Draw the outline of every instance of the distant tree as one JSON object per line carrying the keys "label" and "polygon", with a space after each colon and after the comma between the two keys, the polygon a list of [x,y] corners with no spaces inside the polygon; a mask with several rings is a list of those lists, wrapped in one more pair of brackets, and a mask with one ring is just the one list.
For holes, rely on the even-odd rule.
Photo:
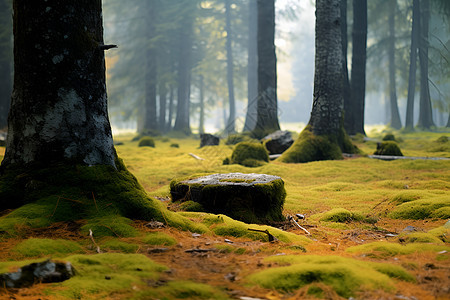
{"label": "distant tree", "polygon": [[367,36],[367,0],[353,0],[353,17],[352,40],[352,57],[351,80],[351,101],[350,112],[346,112],[345,118],[352,118],[352,128],[345,128],[349,134],[353,134],[360,133],[365,134],[364,127],[365,90],[366,82],[366,58]]}
{"label": "distant tree", "polygon": [[348,52],[348,44],[347,21],[347,0],[341,0],[340,12],[341,14],[341,32],[342,48],[343,58],[342,62],[343,66],[343,88],[344,110],[344,127],[347,131],[347,129],[353,128],[353,122],[352,113],[351,113],[353,109],[351,99],[351,91],[349,78],[348,73],[348,58],[347,60]]}
{"label": "distant tree", "polygon": [[430,6],[429,0],[420,0],[420,25],[419,52],[420,74],[420,93],[419,118],[417,126],[421,128],[428,129],[435,125],[433,121],[429,85],[428,58],[429,38],[429,28]]}
{"label": "distant tree", "polygon": [[12,81],[11,75],[12,53],[12,21],[11,0],[0,0],[0,129],[6,127],[7,123],[7,118],[11,100]]}
{"label": "distant tree", "polygon": [[357,150],[351,143],[343,127],[343,74],[341,32],[340,7],[340,0],[316,0],[316,7],[315,69],[314,80],[314,86],[313,105],[310,119],[308,124],[294,144],[282,154],[280,161],[295,163],[319,160],[342,159],[342,151],[352,153]]}
{"label": "distant tree", "polygon": [[397,7],[397,0],[390,0],[389,3],[389,18],[388,16],[389,28],[388,56],[389,62],[389,89],[390,115],[390,126],[395,129],[402,129],[397,100],[396,83],[396,79],[395,72],[396,74],[395,51],[395,44],[396,40],[395,33],[395,19]]}
{"label": "distant tree", "polygon": [[257,73],[258,69],[257,34],[257,27],[258,23],[257,16],[257,0],[249,0],[248,3],[249,6],[248,11],[248,28],[247,73],[247,109],[245,122],[244,127],[244,131],[252,131],[256,125],[257,115],[257,104],[258,88]]}
{"label": "distant tree", "polygon": [[257,0],[258,18],[258,87],[257,120],[253,133],[257,136],[263,136],[267,134],[280,129],[278,120],[277,97],[277,84],[276,61],[275,46],[274,42],[275,34],[275,5],[274,0]]}
{"label": "distant tree", "polygon": [[235,131],[236,108],[235,107],[234,82],[234,65],[232,43],[233,39],[232,18],[231,0],[225,0],[225,10],[226,22],[225,29],[227,33],[226,43],[227,63],[227,80],[228,92],[229,110],[229,114],[226,129],[227,133],[234,133]]}

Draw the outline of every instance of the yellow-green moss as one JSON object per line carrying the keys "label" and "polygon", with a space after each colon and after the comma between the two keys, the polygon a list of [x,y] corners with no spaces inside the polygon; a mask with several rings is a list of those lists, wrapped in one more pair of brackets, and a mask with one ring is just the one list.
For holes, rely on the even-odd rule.
{"label": "yellow-green moss", "polygon": [[162,232],[154,232],[146,235],[142,240],[145,243],[150,245],[171,246],[175,245],[177,243],[176,239],[169,235]]}
{"label": "yellow-green moss", "polygon": [[91,229],[93,233],[94,237],[112,236],[117,237],[134,237],[138,235],[138,231],[129,224],[131,224],[131,220],[127,218],[116,215],[111,215],[102,217],[89,219],[87,224],[83,225],[81,228],[81,232],[85,235],[89,234],[89,229]]}
{"label": "yellow-green moss", "polygon": [[113,240],[108,240],[101,243],[100,247],[103,251],[104,249],[109,250],[119,251],[125,253],[136,253],[139,248],[138,244],[129,243],[121,241],[116,239],[111,239]]}
{"label": "yellow-green moss", "polygon": [[407,281],[414,282],[414,277],[399,266],[369,262],[335,256],[299,255],[294,256],[279,256],[266,258],[266,261],[281,264],[290,264],[290,266],[285,266],[272,268],[253,274],[248,277],[249,281],[267,288],[272,288],[287,292],[296,290],[309,284],[319,282],[331,287],[342,297],[349,297],[355,294],[359,289],[377,289],[392,290],[394,286],[390,278],[394,278]]}
{"label": "yellow-green moss", "polygon": [[450,251],[450,247],[439,245],[426,244],[418,243],[414,243],[403,245],[397,243],[385,242],[374,242],[370,243],[361,245],[348,248],[346,251],[352,253],[361,253],[371,257],[384,258],[399,255],[405,255],[413,253],[428,252],[438,252],[443,250]]}
{"label": "yellow-green moss", "polygon": [[403,156],[403,155],[398,145],[395,141],[388,140],[383,142],[378,145],[376,150],[374,153],[374,155],[378,155],[395,156]]}
{"label": "yellow-green moss", "polygon": [[52,255],[61,257],[62,255],[66,255],[72,253],[81,253],[85,251],[83,249],[78,243],[71,241],[59,239],[54,240],[52,239],[48,239],[30,238],[23,241],[17,245],[13,248],[13,252],[14,252],[24,257],[39,257]]}
{"label": "yellow-green moss", "polygon": [[138,145],[140,147],[155,147],[155,143],[153,138],[147,136],[140,138]]}
{"label": "yellow-green moss", "polygon": [[230,162],[233,164],[238,164],[243,165],[249,167],[256,167],[260,166],[269,161],[269,156],[267,151],[264,146],[260,143],[256,142],[239,142],[235,147],[232,153]]}
{"label": "yellow-green moss", "polygon": [[428,231],[428,233],[434,236],[447,243],[450,243],[450,228],[443,226],[436,228]]}
{"label": "yellow-green moss", "polygon": [[436,197],[411,201],[402,204],[396,207],[389,215],[389,217],[400,219],[423,219],[432,217],[433,218],[438,218],[445,219],[450,218],[450,198],[446,196]]}
{"label": "yellow-green moss", "polygon": [[317,214],[312,216],[313,219],[318,219],[322,221],[331,222],[341,222],[341,223],[353,221],[359,221],[364,219],[361,215],[353,213],[343,208],[335,208],[331,210],[323,213]]}
{"label": "yellow-green moss", "polygon": [[439,244],[444,244],[442,240],[435,236],[429,233],[419,232],[415,232],[408,234],[400,235],[400,238],[406,242],[407,243],[429,243],[436,244],[441,245]]}

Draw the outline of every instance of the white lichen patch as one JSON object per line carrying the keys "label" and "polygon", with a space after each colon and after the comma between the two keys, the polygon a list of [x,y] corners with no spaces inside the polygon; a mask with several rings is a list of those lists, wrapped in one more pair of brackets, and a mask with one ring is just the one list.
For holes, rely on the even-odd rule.
{"label": "white lichen patch", "polygon": [[58,55],[55,55],[52,59],[53,64],[57,64],[61,62],[64,58],[64,55],[62,54]]}

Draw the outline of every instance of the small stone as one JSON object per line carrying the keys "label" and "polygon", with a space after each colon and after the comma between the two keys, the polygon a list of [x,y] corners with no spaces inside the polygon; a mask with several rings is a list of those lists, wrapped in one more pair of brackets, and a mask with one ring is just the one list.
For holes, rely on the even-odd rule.
{"label": "small stone", "polygon": [[398,235],[390,233],[389,233],[384,236],[386,237],[394,237],[398,236]]}
{"label": "small stone", "polygon": [[212,146],[219,145],[220,140],[219,137],[210,134],[206,134],[206,133],[200,135],[201,142],[200,143],[200,148],[204,147],[205,146]]}
{"label": "small stone", "polygon": [[406,232],[411,232],[418,231],[418,229],[414,227],[409,225],[409,226],[406,227],[401,231]]}
{"label": "small stone", "polygon": [[270,154],[281,154],[285,151],[292,145],[294,141],[293,140],[290,132],[288,131],[284,131],[278,130],[268,135],[261,140],[265,142],[265,146],[267,150],[268,150]]}
{"label": "small stone", "polygon": [[300,220],[304,220],[306,218],[305,215],[301,214],[296,214],[295,216]]}
{"label": "small stone", "polygon": [[203,236],[200,234],[196,233],[192,233],[192,237],[197,238]]}
{"label": "small stone", "polygon": [[228,239],[223,240],[227,243],[234,243],[234,242]]}

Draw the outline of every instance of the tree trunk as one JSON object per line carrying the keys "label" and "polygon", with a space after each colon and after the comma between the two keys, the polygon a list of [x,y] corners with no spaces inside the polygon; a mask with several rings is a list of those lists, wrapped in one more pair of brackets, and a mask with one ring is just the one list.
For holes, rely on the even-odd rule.
{"label": "tree trunk", "polygon": [[418,49],[419,36],[420,20],[420,0],[413,0],[413,7],[412,26],[411,35],[410,58],[409,74],[408,85],[407,104],[405,125],[405,129],[409,130],[413,130],[414,126],[414,101],[416,82],[417,51]]}
{"label": "tree trunk", "polygon": [[11,8],[10,1],[1,0],[0,3],[0,129],[6,127],[8,114],[11,100],[12,82],[11,74],[12,54],[12,27]]}
{"label": "tree trunk", "polygon": [[244,127],[244,131],[251,131],[255,128],[257,117],[257,106],[258,84],[257,78],[258,64],[257,41],[257,26],[258,22],[257,17],[257,0],[250,0],[249,3],[248,30],[248,54],[247,77],[247,94],[248,100],[246,117]]}
{"label": "tree trunk", "polygon": [[342,76],[342,52],[340,18],[340,0],[316,0],[316,12],[315,65],[314,84],[313,105],[311,115],[309,122],[312,132],[316,135],[338,135],[341,128],[342,113],[343,109]]}
{"label": "tree trunk", "polygon": [[1,167],[16,165],[21,166],[36,163],[47,165],[64,161],[88,165],[115,165],[115,154],[107,110],[107,99],[105,81],[105,69],[103,43],[102,8],[100,0],[80,0],[71,2],[60,0],[54,0],[51,7],[46,1],[24,1],[14,0],[14,61],[15,65],[14,88],[8,122],[7,150]]}
{"label": "tree trunk", "polygon": [[166,130],[166,119],[167,89],[167,85],[166,83],[163,79],[159,84],[159,129],[163,134]]}
{"label": "tree trunk", "polygon": [[227,82],[228,88],[229,110],[229,116],[226,128],[226,131],[228,134],[235,133],[235,121],[236,117],[235,104],[234,85],[233,81],[234,75],[234,64],[232,50],[232,40],[233,36],[231,22],[231,5],[230,0],[225,0],[226,27],[227,36],[226,41],[227,63]]}
{"label": "tree trunk", "polygon": [[257,121],[253,132],[257,136],[263,137],[265,135],[280,129],[277,112],[277,82],[276,57],[274,40],[275,34],[275,7],[274,0],[257,0],[258,20],[258,89],[257,116]]}
{"label": "tree trunk", "polygon": [[389,78],[390,112],[390,126],[395,129],[402,129],[397,100],[396,89],[396,78],[395,73],[396,69],[395,60],[395,18],[396,12],[397,2],[392,0],[388,3],[390,4],[389,21],[389,44],[388,48],[389,68]]}
{"label": "tree trunk", "polygon": [[353,129],[347,133],[351,134],[361,133],[365,135],[364,126],[365,89],[366,79],[365,81],[366,73],[366,55],[367,33],[367,0],[353,0],[353,21],[352,40],[353,44],[352,51],[351,87],[351,93],[352,105],[354,106],[353,113]]}
{"label": "tree trunk", "polygon": [[421,0],[421,20],[420,25],[419,52],[420,74],[420,99],[418,127],[429,129],[435,125],[433,121],[430,94],[429,88],[428,67],[428,55],[429,41],[428,43],[429,19],[430,14],[429,7],[430,7],[429,0]]}
{"label": "tree trunk", "polygon": [[199,134],[201,134],[205,133],[204,126],[204,114],[205,116],[204,107],[204,80],[203,75],[200,75],[199,81],[200,99],[199,104],[200,108],[199,123]]}
{"label": "tree trunk", "polygon": [[173,120],[174,104],[174,89],[173,85],[170,85],[169,98],[169,107],[167,124],[166,131],[171,131],[172,127]]}
{"label": "tree trunk", "polygon": [[348,45],[347,22],[347,0],[341,0],[340,13],[341,11],[341,39],[343,58],[343,88],[344,110],[344,126],[345,130],[350,132],[354,126],[353,110],[351,99],[351,91],[349,78],[348,73],[348,62],[347,58],[348,50],[347,51]]}

